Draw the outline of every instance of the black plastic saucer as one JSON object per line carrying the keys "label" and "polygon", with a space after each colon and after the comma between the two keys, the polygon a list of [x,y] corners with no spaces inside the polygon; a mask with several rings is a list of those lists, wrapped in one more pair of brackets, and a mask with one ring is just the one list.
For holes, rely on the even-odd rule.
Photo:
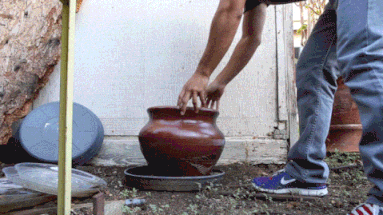
{"label": "black plastic saucer", "polygon": [[152,175],[149,166],[142,166],[138,167],[129,168],[124,171],[126,180],[126,184],[127,186],[145,190],[171,191],[197,191],[202,189],[208,185],[211,185],[221,180],[225,173],[220,170],[213,170],[209,175],[203,176],[162,176]]}

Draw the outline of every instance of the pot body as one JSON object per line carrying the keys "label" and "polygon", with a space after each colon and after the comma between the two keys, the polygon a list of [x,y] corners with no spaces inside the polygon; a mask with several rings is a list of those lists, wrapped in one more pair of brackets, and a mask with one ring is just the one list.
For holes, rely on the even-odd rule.
{"label": "pot body", "polygon": [[167,176],[199,176],[209,174],[221,155],[225,144],[225,138],[216,125],[217,111],[202,108],[199,113],[195,113],[189,106],[184,116],[180,114],[180,109],[176,107],[153,107],[148,109],[150,120],[140,131],[139,136],[140,148],[146,160],[154,175]]}
{"label": "pot body", "polygon": [[362,134],[362,126],[360,121],[359,112],[357,105],[352,98],[349,88],[344,84],[344,80],[340,77],[337,81],[338,87],[334,97],[334,102],[331,122],[329,134],[327,138],[327,151],[334,152],[336,149],[342,152],[359,152],[359,144]]}

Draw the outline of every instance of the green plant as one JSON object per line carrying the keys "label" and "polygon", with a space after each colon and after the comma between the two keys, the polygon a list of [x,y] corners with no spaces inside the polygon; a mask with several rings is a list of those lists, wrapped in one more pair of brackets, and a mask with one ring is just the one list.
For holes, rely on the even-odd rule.
{"label": "green plant", "polygon": [[164,205],[158,206],[154,204],[149,204],[149,207],[153,213],[157,214],[165,211],[163,210],[170,207],[168,204]]}
{"label": "green plant", "polygon": [[233,193],[233,197],[237,200],[241,199],[241,195],[242,193],[240,188],[239,188]]}
{"label": "green plant", "polygon": [[259,210],[258,209],[254,209],[250,211],[249,210],[250,214],[254,214],[259,212]]}
{"label": "green plant", "polygon": [[268,194],[262,194],[264,195],[266,200],[270,202],[273,202],[273,198],[267,195]]}
{"label": "green plant", "polygon": [[124,213],[131,214],[138,214],[136,213],[141,211],[142,209],[139,207],[130,207],[126,205],[124,205],[122,209],[123,214]]}
{"label": "green plant", "polygon": [[124,197],[127,198],[135,198],[139,195],[137,195],[138,190],[136,188],[132,188],[132,190],[126,189],[119,193]]}
{"label": "green plant", "polygon": [[189,209],[192,213],[197,214],[198,214],[198,210],[196,209],[198,209],[198,205],[194,204],[190,204],[187,208],[188,211]]}
{"label": "green plant", "polygon": [[207,198],[204,192],[199,192],[201,193],[197,193],[195,196],[196,199],[201,200],[206,199]]}
{"label": "green plant", "polygon": [[307,30],[307,24],[303,24],[297,31],[298,34],[302,34],[303,31]]}
{"label": "green plant", "polygon": [[197,199],[201,199],[201,196],[197,194],[195,197]]}
{"label": "green plant", "polygon": [[356,164],[361,161],[360,155],[359,153],[347,152],[340,152],[340,151],[336,149],[334,152],[329,153],[325,160],[330,166],[334,167],[339,166],[343,166],[352,164]]}
{"label": "green plant", "polygon": [[352,181],[354,184],[367,182],[367,180],[365,179],[367,179],[363,171],[359,170],[355,171],[353,174]]}
{"label": "green plant", "polygon": [[205,191],[210,191],[217,192],[218,190],[218,186],[219,186],[221,185],[217,185],[211,182],[208,184],[210,185],[206,185],[205,187]]}
{"label": "green plant", "polygon": [[[300,2],[296,3],[300,10],[300,22],[301,26],[297,32],[299,34],[301,34],[301,45],[304,46],[313,28],[319,17],[324,11],[325,6],[327,2],[327,0],[309,0],[305,2]],[[305,14],[307,15],[307,19],[305,19]]]}
{"label": "green plant", "polygon": [[343,196],[350,196],[350,194],[347,190],[343,190],[342,192]]}
{"label": "green plant", "polygon": [[238,200],[236,199],[231,198],[229,199],[230,205],[229,203],[230,208],[229,208],[232,213],[234,210],[238,205]]}

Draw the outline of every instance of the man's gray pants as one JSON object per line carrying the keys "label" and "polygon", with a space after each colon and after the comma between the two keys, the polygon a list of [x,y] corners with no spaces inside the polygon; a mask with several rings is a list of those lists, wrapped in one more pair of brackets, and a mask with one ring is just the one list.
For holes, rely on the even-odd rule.
{"label": "man's gray pants", "polygon": [[383,0],[330,0],[308,40],[301,54],[297,67],[298,106],[300,119],[300,138],[290,150],[288,156],[289,161],[286,167],[287,173],[298,180],[310,183],[325,183],[329,175],[329,167],[323,160],[326,154],[325,141],[329,130],[337,78],[341,75],[350,89],[352,95],[358,106],[363,129],[363,133],[360,145],[360,153],[363,160],[364,170],[368,178],[375,186],[370,190],[367,202],[383,206]]}

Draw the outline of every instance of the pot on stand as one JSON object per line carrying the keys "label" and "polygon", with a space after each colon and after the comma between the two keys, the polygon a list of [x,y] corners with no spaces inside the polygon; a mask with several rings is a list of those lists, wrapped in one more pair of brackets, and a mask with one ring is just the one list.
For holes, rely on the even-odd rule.
{"label": "pot on stand", "polygon": [[218,128],[216,124],[216,120],[219,114],[216,110],[201,108],[197,114],[192,107],[188,107],[184,115],[181,115],[179,107],[165,106],[153,107],[148,109],[149,121],[142,129],[139,134],[139,139],[141,150],[153,175],[168,176],[199,176],[208,175],[219,159],[224,148],[225,142],[224,136]]}

